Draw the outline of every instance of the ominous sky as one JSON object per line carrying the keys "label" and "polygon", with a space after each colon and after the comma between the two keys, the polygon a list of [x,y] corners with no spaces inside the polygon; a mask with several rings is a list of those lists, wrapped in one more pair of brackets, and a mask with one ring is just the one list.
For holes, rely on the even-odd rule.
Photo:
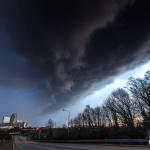
{"label": "ominous sky", "polygon": [[150,20],[149,16],[150,12],[149,8],[150,4],[149,0],[78,0],[74,1],[68,0],[57,0],[53,1],[47,0],[1,0],[0,3],[0,115],[15,111],[31,121],[32,116],[49,114],[76,102],[96,90],[113,81],[116,76],[147,62],[150,57]]}

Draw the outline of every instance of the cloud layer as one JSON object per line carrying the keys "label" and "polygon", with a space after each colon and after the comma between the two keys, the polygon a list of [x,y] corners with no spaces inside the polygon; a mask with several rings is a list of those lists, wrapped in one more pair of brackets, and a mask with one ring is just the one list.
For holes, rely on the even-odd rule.
{"label": "cloud layer", "polygon": [[0,65],[1,69],[0,80],[1,85],[13,86],[24,89],[27,88],[31,88],[39,90],[39,97],[37,101],[41,106],[43,103],[42,112],[52,111],[64,106],[75,97],[86,91],[97,82],[105,81],[116,75],[145,61],[149,58],[149,40],[150,26],[148,2],[137,0],[96,0],[93,2],[86,0],[68,1],[70,0],[58,1],[60,0],[52,1],[28,0],[24,1],[16,0],[12,1],[9,0],[5,1],[1,1],[0,10],[0,18],[1,22],[0,27],[0,38],[2,39],[0,43]]}

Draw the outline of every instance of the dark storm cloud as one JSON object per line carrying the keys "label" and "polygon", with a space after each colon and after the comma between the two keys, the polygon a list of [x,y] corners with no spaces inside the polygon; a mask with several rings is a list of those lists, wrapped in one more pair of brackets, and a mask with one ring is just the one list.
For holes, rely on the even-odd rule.
{"label": "dark storm cloud", "polygon": [[1,36],[2,40],[1,45],[2,56],[5,60],[1,60],[2,71],[0,80],[2,84],[8,84],[26,88],[39,88],[40,102],[47,106],[43,108],[54,110],[63,106],[68,102],[72,100],[72,97],[77,96],[88,89],[94,84],[112,77],[117,74],[140,63],[142,59],[146,60],[146,56],[149,57],[149,48],[148,43],[150,30],[149,11],[148,5],[146,1],[124,0],[98,0],[92,1],[88,0],[72,1],[67,0],[61,1],[56,0],[54,1],[27,0],[23,1],[17,0],[7,0],[1,2],[0,8],[1,12],[0,21],[1,19]]}

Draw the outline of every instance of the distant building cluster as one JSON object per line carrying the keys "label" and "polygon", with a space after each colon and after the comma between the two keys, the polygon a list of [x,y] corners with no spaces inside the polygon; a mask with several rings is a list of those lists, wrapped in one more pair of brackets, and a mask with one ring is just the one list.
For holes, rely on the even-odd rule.
{"label": "distant building cluster", "polygon": [[20,128],[26,128],[28,125],[28,123],[21,120],[17,119],[17,115],[18,114],[14,113],[10,116],[3,116],[1,125],[0,126],[1,130],[3,128],[9,129],[17,127]]}

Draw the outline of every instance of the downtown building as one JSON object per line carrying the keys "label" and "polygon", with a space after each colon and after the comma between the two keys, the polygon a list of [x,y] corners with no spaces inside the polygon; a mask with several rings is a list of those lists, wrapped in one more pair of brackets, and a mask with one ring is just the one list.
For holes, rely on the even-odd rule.
{"label": "downtown building", "polygon": [[28,123],[23,121],[19,119],[17,119],[17,115],[18,114],[14,113],[10,116],[3,116],[1,125],[0,126],[1,129],[5,129],[18,128],[27,128],[28,127]]}

